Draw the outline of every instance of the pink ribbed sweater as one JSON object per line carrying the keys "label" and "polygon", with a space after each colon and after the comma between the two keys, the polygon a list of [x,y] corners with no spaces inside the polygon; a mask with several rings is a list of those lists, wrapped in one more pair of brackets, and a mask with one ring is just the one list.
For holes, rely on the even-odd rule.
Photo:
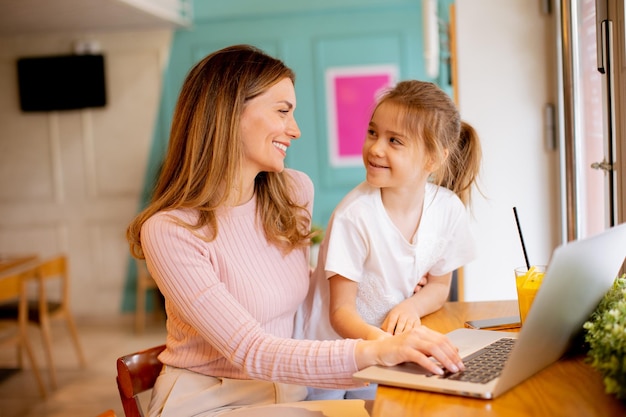
{"label": "pink ribbed sweater", "polygon": [[[186,229],[176,224],[173,217],[192,223],[198,214],[192,210],[176,210],[157,213],[145,222],[141,231],[141,241],[149,269],[166,300],[167,326],[167,348],[159,358],[166,364],[208,375],[244,379],[258,379],[322,387],[343,387],[355,385],[351,375],[357,370],[354,356],[355,340],[327,341],[292,340],[295,313],[309,287],[309,273],[307,249],[295,250],[285,256],[275,247],[268,244],[258,224],[254,198],[243,205],[222,210],[218,217],[218,237],[210,242],[205,242]],[[285,170],[297,181],[299,193],[297,200],[311,208],[313,197],[313,186],[309,177],[299,171]]]}

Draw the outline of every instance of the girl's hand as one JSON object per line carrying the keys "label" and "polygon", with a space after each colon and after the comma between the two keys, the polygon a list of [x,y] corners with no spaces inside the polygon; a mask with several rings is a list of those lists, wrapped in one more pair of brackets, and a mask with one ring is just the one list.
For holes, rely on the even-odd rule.
{"label": "girl's hand", "polygon": [[420,326],[411,330],[398,335],[374,341],[361,341],[357,344],[356,357],[357,364],[360,369],[373,365],[391,366],[406,362],[412,362],[422,366],[432,373],[442,375],[444,370],[438,365],[440,364],[451,372],[457,372],[465,368],[456,348],[445,335],[432,330],[424,326]]}
{"label": "girl's hand", "polygon": [[[410,298],[398,304],[397,306],[390,310],[381,326],[381,329],[391,334],[398,334],[409,330],[420,325],[421,324],[420,313],[416,308],[415,300]],[[428,282],[428,274],[426,274],[421,277],[414,290],[413,294],[414,296],[423,289],[423,288]]]}
{"label": "girl's hand", "polygon": [[[421,318],[440,309],[447,300],[450,289],[450,285],[452,272],[439,276],[435,276],[428,274],[424,275],[420,280],[413,295],[406,299],[390,310],[381,326],[382,329],[393,334],[398,334],[419,326],[421,322]],[[421,283],[426,283],[422,288]]]}
{"label": "girl's hand", "polygon": [[399,334],[408,331],[421,325],[419,313],[415,308],[414,300],[408,299],[400,303],[390,310],[381,326],[382,330],[391,334]]}

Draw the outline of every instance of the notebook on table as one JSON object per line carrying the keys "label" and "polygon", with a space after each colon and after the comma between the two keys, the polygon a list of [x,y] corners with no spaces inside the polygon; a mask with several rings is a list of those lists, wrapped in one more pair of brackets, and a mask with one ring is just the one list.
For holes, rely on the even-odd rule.
{"label": "notebook on table", "polygon": [[[447,334],[453,343],[458,347],[467,369],[457,374],[433,375],[423,368],[414,364],[403,364],[391,367],[374,366],[366,368],[354,374],[355,379],[387,385],[450,394],[488,399],[495,398],[559,359],[565,353],[574,337],[579,333],[584,323],[610,288],[618,275],[626,254],[626,222],[591,237],[567,243],[558,247],[554,251],[541,287],[520,333],[513,333],[461,328]],[[470,362],[480,362],[486,357],[479,352],[495,342],[502,345],[496,348],[505,359],[502,365],[487,365],[485,373],[493,375],[470,375]],[[507,345],[513,345],[512,349],[507,351]]]}

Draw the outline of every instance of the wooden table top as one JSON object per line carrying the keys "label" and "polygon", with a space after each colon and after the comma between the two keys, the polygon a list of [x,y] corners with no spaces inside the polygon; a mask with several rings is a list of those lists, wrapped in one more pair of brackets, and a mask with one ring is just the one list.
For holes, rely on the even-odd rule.
{"label": "wooden table top", "polygon": [[[626,403],[622,403],[613,396],[607,395],[600,375],[584,361],[585,355],[576,355],[563,358],[494,400],[486,400],[453,396],[385,386],[379,386],[371,417],[432,416],[504,416],[508,417],[529,416],[535,417],[548,416],[597,416],[601,417],[626,416]],[[431,328],[445,333],[463,326],[465,320],[470,320],[513,315],[517,313],[517,302],[513,300],[505,301],[471,302],[448,302],[441,310],[424,318],[422,322]]]}
{"label": "wooden table top", "polygon": [[20,267],[38,259],[37,255],[25,255],[21,256],[16,256],[0,257],[0,276],[6,272],[10,272],[14,268]]}

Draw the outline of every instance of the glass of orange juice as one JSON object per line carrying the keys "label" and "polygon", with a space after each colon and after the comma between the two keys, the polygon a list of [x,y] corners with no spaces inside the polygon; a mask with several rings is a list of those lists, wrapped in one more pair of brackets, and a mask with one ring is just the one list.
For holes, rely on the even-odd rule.
{"label": "glass of orange juice", "polygon": [[520,317],[521,323],[523,324],[527,316],[536,295],[541,285],[546,269],[546,265],[538,265],[536,266],[531,266],[530,269],[525,266],[516,268],[515,270],[516,284]]}

